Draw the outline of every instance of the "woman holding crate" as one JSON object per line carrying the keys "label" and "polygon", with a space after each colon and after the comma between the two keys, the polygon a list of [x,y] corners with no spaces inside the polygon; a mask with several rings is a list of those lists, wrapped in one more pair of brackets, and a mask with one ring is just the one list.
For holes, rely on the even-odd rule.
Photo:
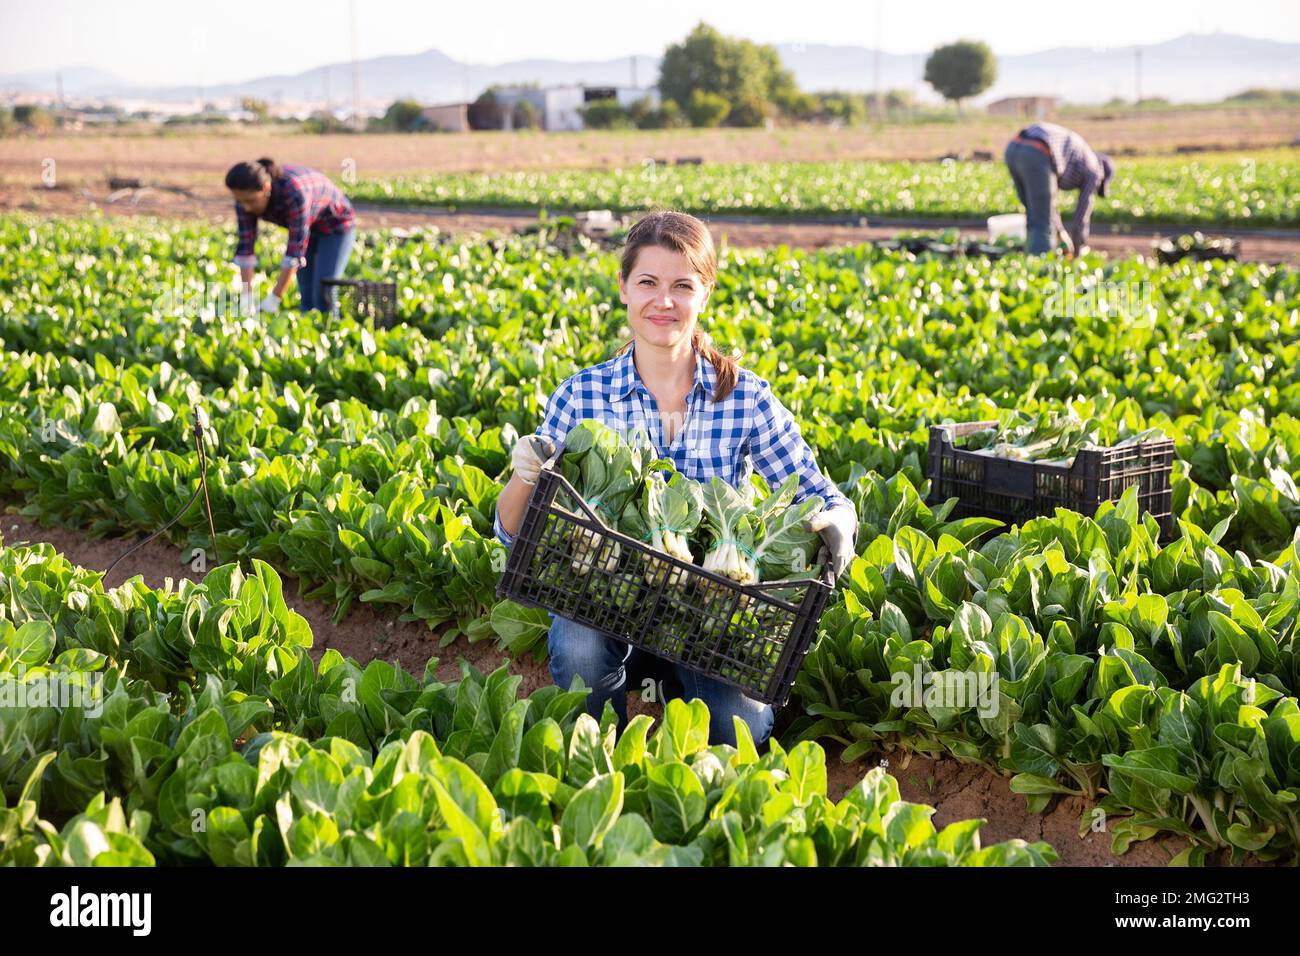
{"label": "woman holding crate", "polygon": [[[794,473],[800,478],[795,504],[812,495],[821,496],[826,506],[808,519],[807,529],[821,533],[825,546],[822,557],[837,578],[853,557],[857,522],[853,506],[818,468],[794,418],[762,379],[711,347],[698,321],[716,282],[717,260],[711,236],[701,220],[679,212],[654,212],[641,219],[629,232],[618,277],[620,301],[627,306],[632,341],[610,360],[581,371],[560,384],[549,399],[542,426],[514,446],[512,476],[497,501],[496,536],[511,545],[542,466],[564,443],[567,432],[583,419],[599,419],[617,427],[644,426],[659,455],[688,477],[702,482],[716,476],[738,489],[748,483],[752,464],[773,489]],[[589,627],[553,615],[549,638],[550,668],[555,683],[567,688],[576,674],[591,690],[586,710],[598,719],[606,700],[612,700],[621,730],[626,724],[627,674],[632,655],[646,653]],[[701,698],[710,710],[710,743],[736,743],[733,715],[745,720],[757,745],[764,745],[773,730],[773,707],[748,697],[741,690],[677,665],[676,674],[688,699]]]}
{"label": "woman holding crate", "polygon": [[224,182],[235,200],[239,239],[234,261],[240,269],[246,295],[251,296],[251,283],[256,262],[255,245],[260,218],[288,229],[288,244],[273,290],[259,303],[259,311],[276,313],[290,281],[296,277],[300,295],[299,311],[328,310],[329,304],[323,292],[322,280],[341,278],[351,252],[355,233],[354,210],[349,200],[323,173],[298,165],[280,165],[267,157],[254,162],[239,162],[228,171]]}

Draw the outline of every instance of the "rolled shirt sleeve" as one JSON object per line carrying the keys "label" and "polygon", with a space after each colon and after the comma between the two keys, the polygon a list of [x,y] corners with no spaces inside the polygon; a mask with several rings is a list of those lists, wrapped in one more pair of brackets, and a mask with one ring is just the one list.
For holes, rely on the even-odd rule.
{"label": "rolled shirt sleeve", "polygon": [[1079,187],[1079,196],[1070,227],[1070,234],[1076,250],[1086,244],[1090,233],[1090,221],[1094,205],[1094,198],[1102,180],[1102,170],[1089,164]]}
{"label": "rolled shirt sleeve", "polygon": [[822,496],[825,508],[842,505],[853,507],[852,503],[818,467],[811,448],[803,438],[796,419],[774,394],[766,381],[760,380],[760,390],[755,403],[756,423],[749,442],[749,452],[755,468],[775,491],[792,473],[799,476],[799,485],[794,501],[799,502],[812,495]]}
{"label": "rolled shirt sleeve", "polygon": [[494,512],[494,532],[496,539],[508,548],[512,546],[516,536],[507,533],[501,524],[499,512]]}
{"label": "rolled shirt sleeve", "polygon": [[256,256],[255,252],[258,224],[258,217],[247,212],[240,203],[235,204],[238,235],[238,241],[233,261],[237,267],[252,267],[256,265]]}

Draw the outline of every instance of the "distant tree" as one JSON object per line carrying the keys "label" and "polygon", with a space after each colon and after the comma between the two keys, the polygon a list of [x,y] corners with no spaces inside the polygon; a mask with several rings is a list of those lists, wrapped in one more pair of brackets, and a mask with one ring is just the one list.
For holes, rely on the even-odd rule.
{"label": "distant tree", "polygon": [[636,125],[628,110],[624,109],[613,97],[593,101],[580,108],[585,127],[593,129],[633,129]]}
{"label": "distant tree", "polygon": [[987,44],[980,41],[964,40],[936,48],[926,61],[924,79],[946,99],[954,101],[960,114],[962,100],[977,95],[990,87],[996,78],[997,72],[996,60]]}
{"label": "distant tree", "polygon": [[7,108],[0,107],[0,134],[11,134],[17,125],[13,117],[13,111]]}
{"label": "distant tree", "polygon": [[857,125],[863,123],[866,117],[865,98],[859,94],[837,91],[828,91],[816,95],[817,103],[817,116],[827,120],[836,120],[846,125]]}
{"label": "distant tree", "polygon": [[655,106],[650,96],[643,96],[634,101],[627,107],[626,112],[632,123],[638,127],[643,128],[642,123],[647,121],[655,112]]}
{"label": "distant tree", "polygon": [[[759,105],[789,97],[797,91],[792,73],[783,67],[775,47],[756,44],[747,40],[727,37],[701,21],[682,42],[668,46],[661,61],[659,88],[662,98],[686,105],[686,113],[696,122],[691,99],[697,92],[719,97],[728,104],[727,121],[735,125],[756,125],[770,112]],[[703,112],[704,118],[711,119],[715,109],[711,108]]]}
{"label": "distant tree", "polygon": [[31,104],[21,104],[13,107],[13,120],[19,125],[37,132],[47,132],[55,126],[54,118],[50,111],[42,106]]}
{"label": "distant tree", "polygon": [[498,87],[492,86],[479,95],[474,102],[470,104],[467,110],[467,116],[470,127],[474,130],[482,130],[501,129],[504,125],[503,109],[495,94]]}
{"label": "distant tree", "polygon": [[886,110],[890,112],[901,112],[912,108],[914,104],[914,97],[910,91],[899,89],[889,89],[884,96],[884,105]]}
{"label": "distant tree", "polygon": [[720,125],[730,112],[730,103],[720,95],[697,89],[690,94],[686,107],[686,113],[693,127],[715,127]]}
{"label": "distant tree", "polygon": [[772,45],[754,45],[767,74],[767,88],[765,92],[766,99],[775,104],[799,95],[793,72],[782,64],[778,51]]}
{"label": "distant tree", "polygon": [[1222,101],[1227,104],[1235,104],[1239,103],[1273,105],[1288,105],[1300,102],[1300,89],[1249,88],[1227,97]]}
{"label": "distant tree", "polygon": [[790,91],[780,91],[772,99],[773,104],[788,118],[799,121],[806,121],[812,118],[818,113],[819,103],[815,95],[797,90]]}
{"label": "distant tree", "polygon": [[542,124],[540,115],[534,104],[528,100],[522,99],[516,102],[513,111],[513,128],[518,129],[533,129],[540,128]]}
{"label": "distant tree", "polygon": [[685,127],[689,125],[689,119],[677,101],[670,99],[662,102],[658,112],[663,128],[669,129]]}
{"label": "distant tree", "polygon": [[371,121],[371,127],[376,130],[402,132],[413,132],[425,126],[422,109],[419,103],[413,100],[406,99],[393,101],[387,109],[382,117]]}
{"label": "distant tree", "polygon": [[764,126],[771,113],[771,107],[767,100],[760,96],[752,94],[746,94],[734,101],[727,116],[728,125],[738,127],[754,128]]}
{"label": "distant tree", "polygon": [[302,132],[313,135],[328,134],[350,133],[355,131],[354,125],[338,118],[331,113],[324,111],[319,111],[303,121],[301,126]]}
{"label": "distant tree", "polygon": [[638,122],[638,127],[644,129],[674,129],[689,126],[690,122],[679,104],[674,100],[669,99],[662,101],[659,107],[644,115]]}
{"label": "distant tree", "polygon": [[266,100],[249,96],[241,98],[241,109],[252,114],[255,122],[265,122],[269,117],[269,105]]}

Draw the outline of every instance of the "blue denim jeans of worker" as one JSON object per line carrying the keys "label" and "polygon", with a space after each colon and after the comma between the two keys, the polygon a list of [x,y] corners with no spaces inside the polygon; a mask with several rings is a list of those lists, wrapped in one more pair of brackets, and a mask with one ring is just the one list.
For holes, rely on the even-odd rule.
{"label": "blue denim jeans of worker", "polygon": [[[628,722],[626,697],[629,674],[639,670],[635,655],[655,659],[645,652],[588,627],[552,614],[548,641],[551,675],[556,684],[567,689],[575,675],[580,676],[586,686],[592,688],[586,707],[588,713],[599,720],[605,701],[610,700],[618,717],[618,727],[620,734]],[[710,715],[709,744],[737,744],[733,716],[739,716],[748,726],[756,746],[763,749],[775,724],[773,707],[748,697],[740,690],[678,665],[670,665],[681,685],[683,698],[688,701],[698,698],[708,707]],[[631,690],[638,693],[642,687],[634,686]]]}
{"label": "blue denim jeans of worker", "polygon": [[296,274],[300,297],[299,311],[305,313],[314,309],[328,311],[329,303],[322,292],[321,280],[341,278],[348,261],[355,238],[355,229],[349,229],[336,234],[324,235],[313,232],[310,236],[305,256],[306,264],[300,268]]}
{"label": "blue denim jeans of worker", "polygon": [[1055,247],[1061,226],[1057,204],[1057,180],[1049,157],[1035,148],[1012,141],[1007,146],[1004,158],[1012,177],[1016,192],[1026,211],[1027,240],[1026,249],[1029,254],[1044,254]]}

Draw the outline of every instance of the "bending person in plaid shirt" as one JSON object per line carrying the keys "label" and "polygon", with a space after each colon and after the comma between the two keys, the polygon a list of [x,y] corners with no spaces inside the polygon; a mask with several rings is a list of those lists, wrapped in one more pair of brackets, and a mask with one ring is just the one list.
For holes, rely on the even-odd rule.
{"label": "bending person in plaid shirt", "polygon": [[[1095,194],[1105,197],[1114,173],[1114,164],[1108,155],[1094,152],[1078,133],[1052,123],[1037,123],[1023,129],[1006,147],[1004,158],[1013,179],[1017,194],[1027,213],[1027,251],[1032,254],[1046,253],[1055,246],[1058,236],[1064,240],[1070,252],[1081,250],[1087,244]],[[1057,208],[1058,190],[1079,190],[1079,196],[1068,232],[1063,225]]]}
{"label": "bending person in plaid shirt", "polygon": [[235,199],[239,239],[233,262],[240,268],[246,295],[251,295],[251,284],[256,261],[255,249],[259,219],[285,227],[289,231],[287,246],[273,291],[260,302],[260,311],[277,312],[289,282],[296,274],[300,297],[300,311],[328,310],[330,304],[322,293],[322,280],[341,277],[349,257],[355,236],[354,209],[347,198],[324,174],[306,167],[286,164],[282,167],[269,158],[237,164],[228,171],[225,182]]}
{"label": "bending person in plaid shirt", "polygon": [[[712,238],[700,219],[677,212],[655,212],[641,219],[628,234],[618,279],[621,300],[627,307],[632,341],[611,360],[583,370],[561,383],[549,398],[543,422],[534,435],[521,438],[513,453],[513,472],[496,505],[495,534],[505,545],[512,544],[543,462],[564,444],[566,433],[584,418],[598,419],[627,436],[642,428],[659,454],[691,479],[706,481],[715,476],[738,488],[746,484],[755,468],[774,489],[794,473],[800,478],[796,502],[814,494],[823,497],[826,507],[808,520],[808,528],[821,533],[825,546],[820,556],[838,577],[853,557],[857,522],[854,506],[819,469],[796,421],[764,381],[709,345],[697,321],[715,285],[717,266]],[[627,722],[628,671],[668,663],[594,630],[553,614],[549,637],[550,667],[554,682],[567,689],[576,674],[593,690],[587,700],[587,711],[598,719],[607,700],[612,701],[621,729]],[[687,699],[701,698],[710,709],[710,742],[736,744],[733,716],[742,717],[760,746],[770,737],[774,716],[771,706],[749,698],[742,691],[683,667],[673,668]]]}

